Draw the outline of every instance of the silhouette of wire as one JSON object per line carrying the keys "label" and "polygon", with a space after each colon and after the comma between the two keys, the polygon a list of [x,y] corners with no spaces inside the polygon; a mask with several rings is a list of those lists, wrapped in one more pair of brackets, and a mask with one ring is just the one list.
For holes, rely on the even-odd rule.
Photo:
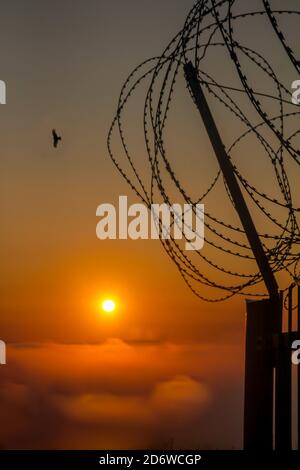
{"label": "silhouette of wire", "polygon": [[[220,107],[230,116],[235,129],[239,129],[233,141],[225,147],[244,193],[260,218],[268,229],[266,233],[259,233],[272,270],[276,273],[285,273],[284,282],[299,284],[300,234],[297,216],[300,210],[293,200],[298,196],[289,180],[295,180],[300,162],[299,138],[300,134],[299,119],[300,113],[291,102],[291,84],[279,77],[278,71],[256,47],[244,45],[239,38],[242,28],[252,27],[252,33],[258,23],[262,22],[280,56],[284,58],[286,67],[300,74],[300,64],[291,45],[282,30],[291,19],[299,24],[300,10],[274,10],[270,1],[262,0],[261,10],[240,11],[246,4],[238,0],[198,0],[189,13],[182,29],[171,41],[160,56],[148,59],[134,69],[122,87],[118,103],[117,111],[108,135],[108,150],[111,158],[120,173],[143,203],[149,207],[157,201],[172,204],[175,190],[184,202],[191,205],[195,214],[196,203],[204,203],[218,185],[223,184],[227,195],[234,206],[219,169],[195,201],[184,187],[169,158],[166,141],[166,126],[175,94],[176,86],[182,86],[183,66],[192,60],[198,72],[198,77],[213,104]],[[256,266],[253,255],[241,225],[234,225],[207,210],[206,204],[205,213],[205,242],[209,249],[208,254],[203,250],[192,253],[185,251],[181,242],[172,238],[161,241],[165,250],[177,267],[187,285],[201,299],[212,302],[224,300],[237,294],[256,297],[265,296],[265,291],[257,292],[255,286],[262,283],[262,277]],[[272,177],[276,183],[276,197],[261,189],[245,175],[239,164],[239,149],[250,140],[272,168]],[[143,109],[143,131],[147,160],[139,171],[125,129],[126,119],[124,115],[133,96],[138,95],[146,83],[147,87]],[[218,57],[230,63],[235,79],[234,85],[225,84],[211,71],[212,57]],[[268,91],[258,90],[249,76],[253,70],[257,71],[262,81],[269,84]],[[238,259],[239,272],[232,269],[233,259]],[[117,138],[120,147],[117,151],[112,150]]]}

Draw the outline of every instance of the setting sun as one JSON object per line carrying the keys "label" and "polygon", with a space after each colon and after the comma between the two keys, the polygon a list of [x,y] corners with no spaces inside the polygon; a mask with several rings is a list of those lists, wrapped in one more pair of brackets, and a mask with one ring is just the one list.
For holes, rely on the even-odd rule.
{"label": "setting sun", "polygon": [[116,307],[116,305],[114,301],[110,299],[106,299],[108,300],[103,301],[102,306],[102,310],[107,313],[110,313],[114,311]]}

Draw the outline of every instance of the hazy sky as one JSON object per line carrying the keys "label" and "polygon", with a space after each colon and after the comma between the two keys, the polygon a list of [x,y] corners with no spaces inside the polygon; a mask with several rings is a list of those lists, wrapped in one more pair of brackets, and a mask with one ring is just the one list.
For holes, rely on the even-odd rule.
{"label": "hazy sky", "polygon": [[[83,341],[87,338],[96,341],[103,336],[103,329],[95,330],[95,318],[90,303],[105,290],[120,297],[121,303],[128,306],[128,315],[134,315],[134,324],[124,319],[122,334],[130,336],[132,330],[145,330],[145,320],[155,336],[176,336],[181,319],[173,314],[183,309],[189,312],[184,335],[200,338],[192,324],[207,323],[209,315],[201,315],[199,311],[211,312],[215,309],[208,305],[202,305],[188,291],[157,241],[135,242],[100,242],[95,235],[97,206],[103,202],[116,202],[119,194],[131,195],[131,191],[119,176],[107,155],[106,136],[115,109],[120,87],[130,70],[145,57],[156,55],[179,28],[191,2],[187,5],[175,1],[155,4],[148,2],[98,2],[63,2],[53,2],[6,2],[1,22],[2,79],[7,82],[7,106],[1,108],[2,157],[1,162],[1,201],[3,261],[1,265],[3,276],[1,301],[5,312],[2,328],[7,340],[47,340]],[[55,153],[51,146],[51,130],[54,126],[63,134],[63,145]],[[157,32],[153,36],[153,24]]]}
{"label": "hazy sky", "polygon": [[[107,156],[106,138],[122,83],[134,66],[146,58],[160,53],[170,39],[180,28],[193,0],[130,0],[122,1],[86,0],[1,0],[0,33],[0,78],[7,83],[7,105],[0,107],[1,160],[0,169],[1,262],[0,337],[8,343],[8,365],[0,368],[0,410],[10,421],[8,428],[0,431],[0,447],[111,447],[162,446],[173,438],[179,446],[229,447],[241,445],[243,367],[244,299],[238,298],[224,304],[205,304],[192,295],[157,241],[100,242],[96,237],[96,207],[103,202],[116,202],[120,194],[132,195]],[[112,318],[105,318],[99,309],[99,300],[111,296],[118,301],[118,309]],[[54,126],[64,138],[56,152],[51,145],[51,131]]]}

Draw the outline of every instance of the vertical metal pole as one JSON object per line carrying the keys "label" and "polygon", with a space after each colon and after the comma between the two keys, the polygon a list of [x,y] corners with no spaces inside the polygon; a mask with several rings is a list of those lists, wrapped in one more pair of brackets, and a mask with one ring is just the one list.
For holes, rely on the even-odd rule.
{"label": "vertical metal pole", "polygon": [[279,336],[280,340],[277,354],[276,375],[276,381],[275,398],[276,402],[275,413],[275,449],[288,451],[292,449],[292,379],[291,354],[290,335],[285,333],[284,333]]}
{"label": "vertical metal pole", "polygon": [[272,351],[273,344],[272,325],[274,322],[274,314],[272,306],[272,302],[268,299],[259,301],[247,301],[247,308],[246,352],[245,363],[245,390],[244,413],[244,450],[272,450],[273,446],[273,349]]}
{"label": "vertical metal pole", "polygon": [[291,286],[289,287],[288,296],[288,330],[289,336],[292,332],[293,328],[293,311],[292,307],[293,303],[293,286]]}
{"label": "vertical metal pole", "polygon": [[274,351],[273,346],[274,334],[278,333],[278,322],[280,307],[280,300],[277,283],[253,221],[237,179],[231,162],[228,156],[204,94],[195,68],[190,61],[185,67],[185,75],[196,105],[201,116],[222,172],[249,243],[253,252],[257,264],[270,296],[269,300],[247,304],[246,362],[245,371],[245,408],[244,431],[244,443],[245,449],[272,449],[273,445],[273,379]]}
{"label": "vertical metal pole", "polygon": [[202,118],[216,156],[234,203],[235,208],[239,216],[255,258],[260,271],[271,299],[276,304],[278,301],[278,286],[274,275],[272,271],[249,211],[239,184],[236,178],[232,164],[227,154],[209,107],[198,78],[197,71],[190,61],[185,67],[186,78],[191,90],[197,107]]}
{"label": "vertical metal pole", "polygon": [[276,398],[275,436],[275,449],[289,451],[292,447],[292,421],[291,398],[291,355],[290,348],[285,343],[282,337],[282,339],[279,351],[279,356],[276,371],[276,390],[275,394]]}

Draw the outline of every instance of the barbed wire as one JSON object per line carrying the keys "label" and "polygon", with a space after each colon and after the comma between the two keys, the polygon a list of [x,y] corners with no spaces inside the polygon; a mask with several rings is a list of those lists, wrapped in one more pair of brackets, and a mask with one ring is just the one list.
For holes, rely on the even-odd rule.
{"label": "barbed wire", "polygon": [[[172,205],[176,193],[187,204],[191,206],[196,217],[196,204],[205,204],[214,191],[222,185],[230,202],[234,205],[219,168],[196,198],[191,196],[185,187],[171,162],[167,148],[166,128],[177,88],[182,86],[184,75],[183,66],[192,60],[198,72],[198,77],[213,105],[222,109],[234,128],[239,130],[226,148],[238,181],[259,219],[263,221],[267,233],[259,233],[267,258],[274,273],[285,273],[284,284],[298,285],[300,277],[299,260],[300,231],[297,216],[300,210],[295,201],[299,195],[294,187],[300,160],[299,140],[300,132],[299,121],[300,111],[296,110],[291,100],[291,84],[284,75],[290,66],[294,72],[300,73],[300,64],[291,45],[283,32],[284,25],[289,26],[289,19],[300,21],[300,11],[288,10],[286,1],[284,10],[273,9],[270,1],[261,0],[261,9],[242,11],[246,3],[239,0],[198,0],[189,12],[183,27],[170,42],[161,55],[147,60],[134,69],[122,87],[115,116],[108,135],[108,150],[113,163],[134,192],[149,209],[157,201]],[[187,285],[201,299],[211,302],[224,300],[237,294],[258,297],[267,295],[262,285],[262,292],[257,292],[255,286],[262,283],[262,275],[257,269],[256,263],[242,226],[229,222],[207,209],[211,207],[207,204],[205,210],[205,249],[192,253],[184,251],[182,242],[171,237],[160,241],[168,255],[175,264]],[[143,106],[143,127],[145,151],[145,160],[139,159],[140,169],[133,154],[125,128],[125,111],[129,108],[130,100],[147,86]],[[256,163],[258,170],[267,164],[271,165],[275,196],[262,189],[244,173],[239,164],[242,146],[250,139],[258,153],[264,155]],[[257,25],[268,32],[271,40],[266,39],[266,52],[262,54],[263,44],[249,47],[238,38],[243,30],[251,27],[254,32]],[[218,58],[230,66],[230,75],[234,74],[235,84],[222,83],[216,73],[210,71]],[[282,77],[276,65],[271,65],[272,53],[285,58],[285,69],[281,63]],[[268,85],[268,91],[259,90],[257,79],[250,78],[254,69],[262,78],[261,82]],[[116,136],[121,146],[116,152],[113,148]],[[193,94],[185,82],[191,99]],[[231,267],[237,264],[240,270],[235,270]],[[141,146],[135,146],[141,154]],[[187,237],[183,229],[183,241]]]}

